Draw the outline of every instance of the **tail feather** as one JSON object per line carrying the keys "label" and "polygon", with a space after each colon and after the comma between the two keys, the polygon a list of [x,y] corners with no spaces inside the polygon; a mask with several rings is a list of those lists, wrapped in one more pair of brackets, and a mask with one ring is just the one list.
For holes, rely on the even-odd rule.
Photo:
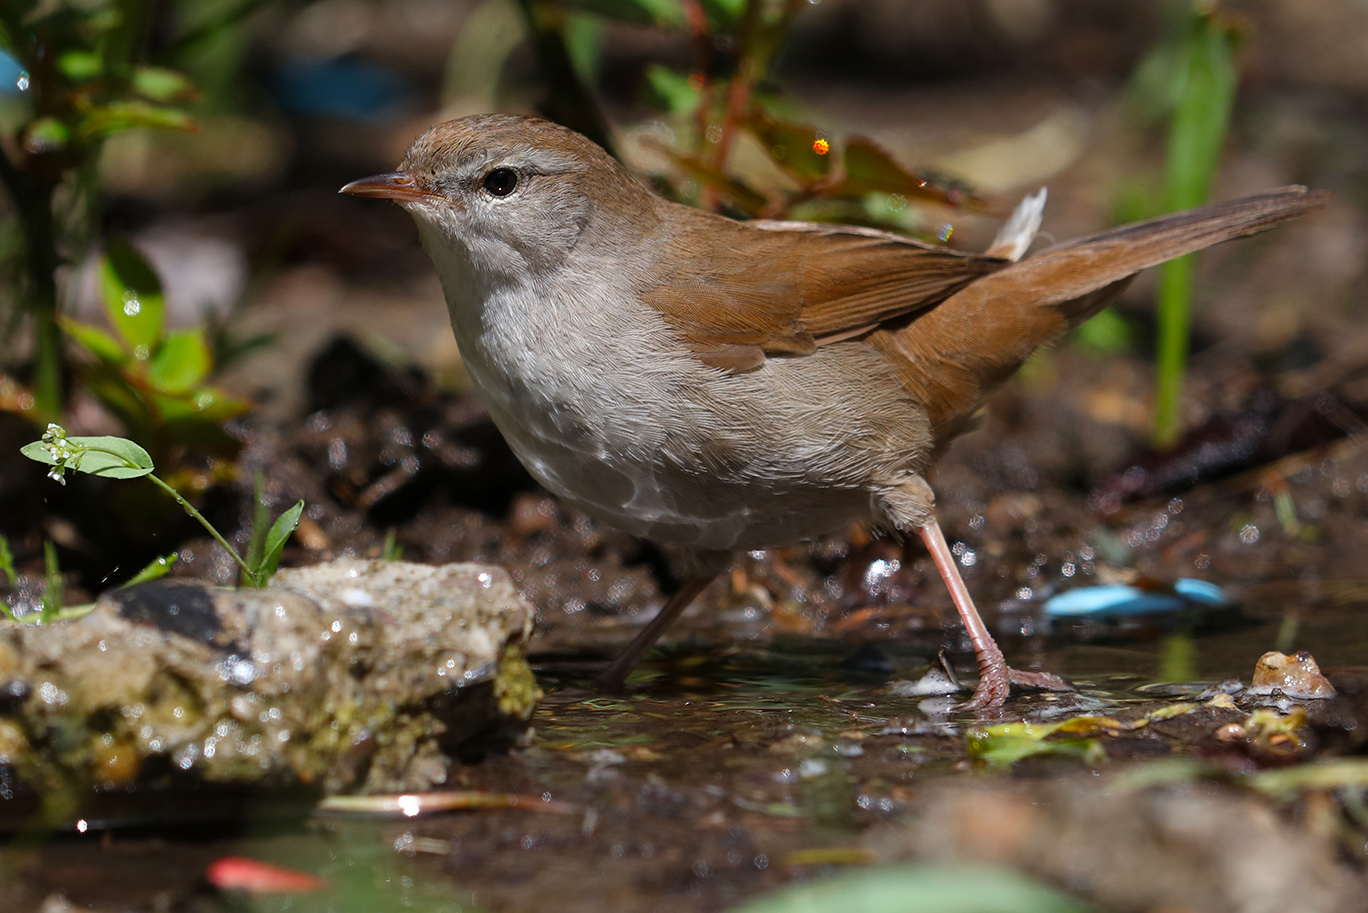
{"label": "tail feather", "polygon": [[1222,242],[1259,233],[1323,205],[1330,195],[1300,186],[1288,186],[1127,225],[1057,245],[973,284],[982,293],[1014,300],[1025,297],[1033,307],[1065,304],[1142,270]]}
{"label": "tail feather", "polygon": [[935,438],[942,444],[965,428],[989,392],[1014,372],[1033,351],[1100,310],[1123,289],[1140,270],[1221,242],[1261,232],[1324,204],[1329,195],[1294,185],[1128,225],[1055,246],[979,279],[902,326],[881,328],[867,338],[897,369],[910,394],[925,405]]}

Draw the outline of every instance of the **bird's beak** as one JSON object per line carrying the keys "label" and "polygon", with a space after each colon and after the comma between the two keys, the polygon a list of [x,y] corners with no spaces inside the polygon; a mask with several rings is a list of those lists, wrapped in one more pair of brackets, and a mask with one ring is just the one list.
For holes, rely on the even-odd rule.
{"label": "bird's beak", "polygon": [[422,188],[413,174],[402,171],[397,171],[363,178],[349,183],[340,189],[340,193],[362,196],[393,199],[402,202],[420,202],[436,197],[437,193]]}

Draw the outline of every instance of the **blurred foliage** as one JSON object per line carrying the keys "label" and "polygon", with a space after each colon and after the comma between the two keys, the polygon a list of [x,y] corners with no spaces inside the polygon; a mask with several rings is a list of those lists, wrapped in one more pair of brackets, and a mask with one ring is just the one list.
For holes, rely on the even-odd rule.
{"label": "blurred foliage", "polygon": [[842,913],[849,910],[876,910],[882,913],[1084,913],[1095,908],[1009,868],[982,865],[910,863],[872,867],[786,887],[759,899],[732,908],[731,913]]}
{"label": "blurred foliage", "polygon": [[[685,34],[694,50],[694,64],[686,71],[655,63],[645,70],[645,102],[665,115],[674,128],[670,141],[652,144],[678,172],[659,188],[680,200],[745,218],[793,218],[861,224],[946,238],[949,230],[938,221],[929,228],[911,201],[956,209],[1004,214],[1005,208],[950,179],[908,169],[872,140],[856,135],[841,137],[831,130],[795,119],[787,113],[793,106],[774,89],[770,75],[803,0],[518,0],[547,90],[541,106],[549,116],[590,136],[612,151],[613,145],[593,92],[604,23],[617,23]],[[755,146],[782,179],[782,186],[760,187],[735,172],[732,160],[743,137]]]}
{"label": "blurred foliage", "polygon": [[100,298],[112,332],[67,318],[58,318],[66,335],[90,357],[73,365],[85,389],[121,420],[131,437],[147,446],[162,463],[182,447],[193,447],[201,453],[223,453],[237,446],[223,429],[223,422],[248,412],[250,403],[230,397],[207,383],[214,363],[208,338],[203,326],[168,332],[165,326],[163,293],[157,275],[145,258],[121,235],[108,237],[98,263]]}
{"label": "blurred foliage", "polygon": [[[0,147],[0,180],[11,198],[23,241],[24,269],[15,271],[20,279],[19,311],[33,327],[33,407],[40,418],[57,418],[63,409],[63,351],[58,325],[57,268],[83,246],[82,241],[89,233],[90,211],[97,192],[94,168],[104,142],[112,135],[137,128],[192,129],[194,123],[181,104],[196,94],[188,79],[176,71],[150,65],[145,55],[152,5],[138,0],[117,0],[83,4],[29,0],[11,0],[0,6],[0,47],[22,67],[17,84],[27,104],[13,129],[13,147]],[[11,315],[8,321],[12,328],[19,315]]]}
{"label": "blurred foliage", "polygon": [[[235,104],[242,89],[241,62],[252,40],[246,18],[264,5],[262,0],[181,0],[158,4],[135,0],[10,0],[0,5],[0,64],[18,74],[0,101],[0,183],[10,205],[0,211],[0,410],[24,416],[36,425],[62,418],[75,390],[117,421],[181,489],[202,491],[237,471],[221,458],[235,453],[239,443],[225,431],[225,422],[246,412],[250,404],[228,396],[209,382],[217,362],[241,349],[217,324],[169,330],[161,279],[144,255],[119,232],[100,228],[110,194],[99,168],[109,141],[140,130],[196,132],[191,107],[223,110]],[[130,529],[166,530],[175,509],[149,490],[131,495],[91,488]],[[86,322],[61,314],[77,275],[93,273],[104,322]],[[160,558],[141,573],[162,574],[170,563]],[[214,93],[207,103],[195,83],[202,78]],[[81,510],[99,518],[104,507],[91,503]],[[37,538],[25,542],[32,559]]]}
{"label": "blurred foliage", "polygon": [[[0,181],[11,202],[0,236],[0,267],[13,293],[0,301],[0,324],[8,329],[0,356],[0,409],[26,416],[37,425],[63,416],[69,400],[69,381],[121,423],[127,434],[149,450],[179,486],[202,490],[234,471],[230,464],[185,458],[227,456],[239,446],[224,430],[224,422],[246,412],[250,404],[227,396],[208,382],[224,340],[213,328],[167,329],[161,279],[142,254],[121,235],[109,231],[92,257],[107,193],[100,180],[99,161],[109,139],[137,130],[196,130],[188,107],[201,96],[185,72],[152,62],[154,53],[166,60],[225,43],[224,22],[237,21],[260,3],[202,3],[199,13],[177,18],[161,5],[131,0],[92,2],[22,2],[0,4],[0,49],[20,71],[0,117],[7,135],[0,147]],[[107,328],[63,316],[60,305],[74,296],[57,281],[71,282],[76,271],[61,268],[91,262]],[[165,508],[114,495],[120,516],[158,514]],[[171,19],[187,22],[177,39],[166,26]]]}

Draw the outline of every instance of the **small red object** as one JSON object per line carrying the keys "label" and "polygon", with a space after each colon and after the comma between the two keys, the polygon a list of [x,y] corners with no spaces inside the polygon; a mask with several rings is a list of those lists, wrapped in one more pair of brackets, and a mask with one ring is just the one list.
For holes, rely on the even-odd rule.
{"label": "small red object", "polygon": [[255,894],[307,893],[326,890],[326,882],[314,875],[245,857],[226,856],[213,861],[206,870],[205,876],[209,884],[221,890],[241,890]]}

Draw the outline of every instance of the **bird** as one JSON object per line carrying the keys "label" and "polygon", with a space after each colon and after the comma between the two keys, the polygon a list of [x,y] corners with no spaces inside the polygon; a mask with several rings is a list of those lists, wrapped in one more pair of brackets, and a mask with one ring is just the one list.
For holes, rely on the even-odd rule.
{"label": "bird", "polygon": [[1045,191],[1023,199],[984,253],[964,252],[865,227],[774,220],[740,221],[663,199],[592,140],[550,121],[526,115],[487,114],[437,123],[415,141],[397,170],[352,181],[341,193],[393,200],[409,213],[440,278],[460,355],[493,420],[522,464],[547,490],[593,518],[686,554],[688,571],[659,612],[599,678],[600,687],[620,688],[636,661],[737,553],[785,546],[863,523],[878,532],[921,539],[947,588],[973,647],[980,679],[964,711],[1002,707],[1012,687],[1070,689],[1057,675],[1011,669],[978,612],[937,519],[928,473],[951,440],[971,427],[987,396],[1012,375],[1032,352],[1098,312],[1144,268],[1234,238],[1261,232],[1324,203],[1325,194],[1293,185],[1124,226],[1027,254],[1041,224]]}

